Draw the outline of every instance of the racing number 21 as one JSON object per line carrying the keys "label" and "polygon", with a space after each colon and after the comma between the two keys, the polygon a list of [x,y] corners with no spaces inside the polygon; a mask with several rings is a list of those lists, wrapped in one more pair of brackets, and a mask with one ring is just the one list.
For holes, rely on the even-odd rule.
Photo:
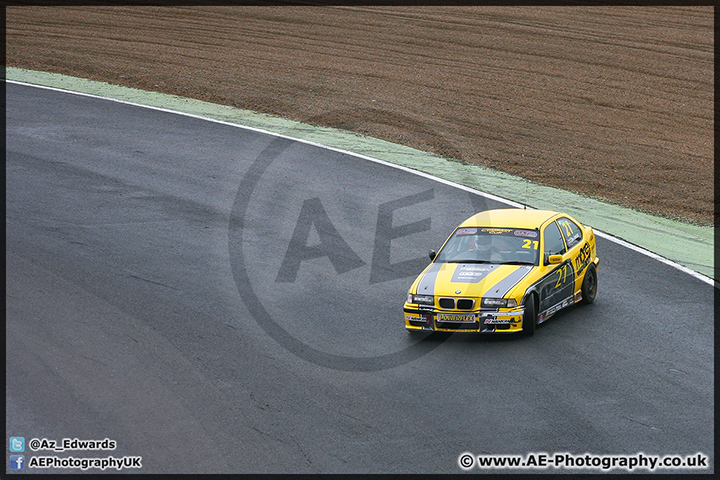
{"label": "racing number 21", "polygon": [[558,220],[558,224],[564,228],[566,234],[566,238],[569,238],[572,234],[573,233],[568,221],[569,220],[563,219],[559,221]]}
{"label": "racing number 21", "polygon": [[555,286],[556,289],[566,282],[567,276],[567,274],[568,264],[565,264],[557,270],[558,274],[558,280]]}
{"label": "racing number 21", "polygon": [[524,239],[523,242],[522,248],[529,249],[531,248],[537,250],[538,248],[538,241],[532,241],[528,239]]}

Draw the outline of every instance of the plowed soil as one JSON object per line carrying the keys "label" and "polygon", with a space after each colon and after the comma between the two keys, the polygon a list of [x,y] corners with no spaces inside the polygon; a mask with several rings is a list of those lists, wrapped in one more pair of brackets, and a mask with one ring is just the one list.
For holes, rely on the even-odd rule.
{"label": "plowed soil", "polygon": [[275,6],[111,7],[65,6],[61,7],[7,7],[7,65],[59,73],[199,99],[278,115],[296,120],[346,129],[437,153],[458,161],[480,164],[551,185],[667,217],[703,224],[713,224],[713,155],[714,64],[713,7],[525,7]]}

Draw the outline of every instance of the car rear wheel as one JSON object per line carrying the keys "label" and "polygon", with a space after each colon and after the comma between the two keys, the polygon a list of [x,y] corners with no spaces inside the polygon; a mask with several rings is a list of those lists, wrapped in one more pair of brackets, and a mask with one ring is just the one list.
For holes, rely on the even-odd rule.
{"label": "car rear wheel", "polygon": [[597,290],[597,274],[595,266],[592,263],[587,269],[583,281],[581,289],[582,293],[582,302],[588,304],[592,304],[596,296]]}
{"label": "car rear wheel", "polygon": [[526,298],[523,304],[524,308],[524,311],[522,327],[522,334],[526,336],[530,336],[534,334],[536,329],[537,323],[537,316],[535,296],[534,294],[529,294]]}

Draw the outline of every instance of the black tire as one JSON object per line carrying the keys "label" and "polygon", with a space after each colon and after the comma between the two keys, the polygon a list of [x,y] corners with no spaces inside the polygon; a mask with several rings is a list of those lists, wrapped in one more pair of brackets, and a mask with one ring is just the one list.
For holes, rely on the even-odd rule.
{"label": "black tire", "polygon": [[593,303],[595,299],[597,292],[597,276],[596,267],[592,263],[587,269],[583,281],[581,289],[582,295],[582,303],[589,304]]}
{"label": "black tire", "polygon": [[531,294],[526,297],[524,304],[524,311],[522,327],[522,334],[525,336],[530,336],[534,334],[537,326],[537,315],[535,295]]}

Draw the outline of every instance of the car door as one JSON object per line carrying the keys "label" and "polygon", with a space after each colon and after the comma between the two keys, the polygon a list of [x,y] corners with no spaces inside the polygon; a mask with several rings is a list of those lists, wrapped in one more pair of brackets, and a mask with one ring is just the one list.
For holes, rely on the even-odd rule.
{"label": "car door", "polygon": [[[566,254],[568,250],[565,238],[558,223],[554,221],[546,225],[542,232],[543,258],[543,265],[547,266],[548,272],[544,277],[540,284],[539,312],[541,321],[556,310],[562,302],[573,295],[573,289],[575,274],[570,258]],[[550,265],[549,260],[550,255],[563,255],[563,260],[560,264]]]}
{"label": "car door", "polygon": [[580,289],[581,278],[585,268],[590,262],[590,247],[583,235],[581,227],[574,221],[566,217],[562,217],[557,220],[558,225],[565,241],[568,250],[567,256],[573,270],[576,283],[573,293]]}

